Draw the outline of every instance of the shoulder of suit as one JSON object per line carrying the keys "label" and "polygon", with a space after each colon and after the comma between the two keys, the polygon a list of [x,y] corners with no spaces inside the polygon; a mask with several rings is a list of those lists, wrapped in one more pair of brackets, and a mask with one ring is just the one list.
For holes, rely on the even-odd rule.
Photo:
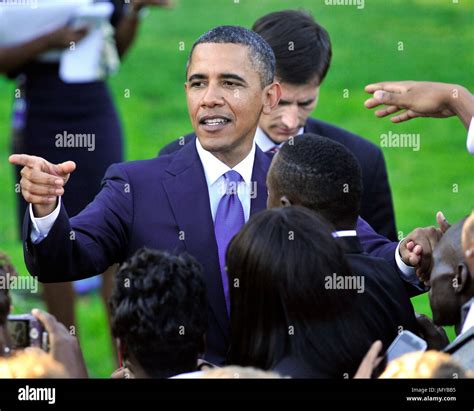
{"label": "shoulder of suit", "polygon": [[383,152],[376,144],[356,134],[342,128],[318,119],[310,118],[307,120],[305,132],[309,132],[333,139],[339,142],[349,144],[347,145],[355,144],[359,147],[365,150],[370,149],[374,151]]}

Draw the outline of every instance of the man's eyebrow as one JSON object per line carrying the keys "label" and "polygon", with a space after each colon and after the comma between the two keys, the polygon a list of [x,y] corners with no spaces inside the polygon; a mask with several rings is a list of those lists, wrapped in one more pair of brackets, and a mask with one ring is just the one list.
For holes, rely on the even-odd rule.
{"label": "man's eyebrow", "polygon": [[[298,101],[297,104],[300,105],[307,105],[313,103],[316,99],[316,97],[303,101]],[[279,104],[288,105],[293,104],[293,102],[288,100],[281,99],[279,102]]]}
{"label": "man's eyebrow", "polygon": [[313,103],[315,101],[316,97],[303,101],[299,101],[298,104],[301,105],[307,105]]}
{"label": "man's eyebrow", "polygon": [[196,80],[202,80],[207,78],[208,77],[203,74],[199,73],[197,73],[192,75],[188,78],[188,82],[190,82]]}
{"label": "man's eyebrow", "polygon": [[239,81],[245,84],[247,84],[247,82],[240,76],[234,73],[223,73],[218,77],[221,79],[231,79]]}

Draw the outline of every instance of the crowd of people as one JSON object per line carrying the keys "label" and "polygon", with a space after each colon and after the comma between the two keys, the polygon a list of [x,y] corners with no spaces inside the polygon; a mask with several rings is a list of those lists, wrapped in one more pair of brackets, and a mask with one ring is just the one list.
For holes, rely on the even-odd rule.
{"label": "crowd of people", "polygon": [[[251,30],[236,26],[218,26],[198,37],[190,52],[186,72],[186,96],[193,132],[163,148],[155,159],[110,165],[96,197],[78,211],[62,199],[77,171],[92,159],[48,158],[40,152],[14,153],[9,161],[21,169],[21,190],[27,206],[23,226],[25,262],[30,273],[44,283],[66,283],[103,273],[115,265],[120,265],[114,276],[110,304],[111,326],[121,364],[112,378],[376,378],[381,355],[402,332],[409,331],[425,340],[429,351],[406,354],[388,363],[379,378],[433,377],[458,378],[473,376],[474,362],[465,346],[474,344],[474,213],[451,226],[440,212],[437,216],[439,227],[415,227],[402,241],[397,240],[392,200],[383,153],[375,144],[346,130],[310,117],[332,58],[329,33],[305,11],[286,10],[265,15],[256,21]],[[393,115],[392,122],[406,121],[416,117],[459,117],[468,130],[468,150],[474,153],[474,98],[468,90],[458,85],[408,81],[370,84],[365,90],[372,95],[365,103],[367,109],[385,105],[374,113],[379,117]],[[31,377],[88,377],[78,340],[52,315],[36,309],[31,314],[43,324],[49,335],[49,354],[32,347],[14,353],[6,325],[11,303],[7,290],[0,290],[0,342],[4,358],[0,360],[0,377],[24,377],[27,363],[42,364]],[[434,320],[414,312],[410,297],[428,292]],[[441,326],[455,324],[458,337],[450,344]],[[0,276],[15,272],[5,257]]]}

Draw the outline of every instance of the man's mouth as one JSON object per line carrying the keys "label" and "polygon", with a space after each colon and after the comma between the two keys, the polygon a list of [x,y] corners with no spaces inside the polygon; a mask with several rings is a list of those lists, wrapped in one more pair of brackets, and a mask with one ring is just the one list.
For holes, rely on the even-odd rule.
{"label": "man's mouth", "polygon": [[223,128],[232,121],[230,118],[223,116],[204,116],[199,120],[199,124],[202,125],[205,130],[210,131],[219,130]]}

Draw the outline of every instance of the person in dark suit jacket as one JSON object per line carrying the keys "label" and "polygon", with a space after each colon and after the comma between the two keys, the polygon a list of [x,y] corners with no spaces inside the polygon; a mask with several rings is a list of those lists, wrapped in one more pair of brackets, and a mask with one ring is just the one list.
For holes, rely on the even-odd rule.
{"label": "person in dark suit jacket", "polygon": [[[122,262],[142,246],[176,252],[187,251],[203,265],[210,309],[206,356],[212,362],[220,363],[225,360],[228,342],[228,317],[224,285],[227,280],[220,257],[226,247],[224,233],[236,229],[234,224],[228,226],[220,207],[223,201],[232,202],[233,215],[242,226],[252,213],[265,209],[267,199],[265,180],[271,159],[255,146],[253,139],[261,112],[270,110],[276,105],[280,95],[279,85],[274,82],[274,55],[267,43],[254,32],[240,27],[217,27],[199,38],[191,50],[186,83],[188,107],[198,139],[176,154],[150,160],[112,165],[106,173],[100,193],[81,213],[69,220],[66,208],[57,197],[64,193],[64,185],[75,168],[75,163],[52,164],[41,158],[22,155],[10,156],[11,163],[23,166],[22,194],[30,205],[24,223],[25,257],[29,271],[43,282],[72,281],[99,273],[112,264]],[[240,176],[237,192],[228,189],[235,173]],[[222,231],[218,235],[215,230],[219,223]]]}
{"label": "person in dark suit jacket", "polygon": [[[317,105],[320,87],[329,69],[332,54],[330,39],[326,30],[304,11],[285,10],[265,15],[255,22],[252,29],[263,37],[273,49],[276,59],[276,79],[281,83],[282,95],[278,108],[271,113],[261,117],[256,134],[256,143],[263,151],[274,153],[282,143],[294,136],[304,133],[314,133],[344,144],[355,155],[361,166],[364,188],[360,216],[370,224],[375,231],[393,241],[397,241],[397,234],[391,192],[384,157],[381,149],[374,144],[350,132],[320,120],[308,117]],[[160,155],[169,154],[179,149],[185,144],[195,139],[195,134],[189,134],[172,142],[160,150]]]}
{"label": "person in dark suit jacket", "polygon": [[[253,139],[261,112],[269,112],[276,106],[279,96],[279,85],[273,82],[273,54],[271,48],[255,33],[239,27],[218,27],[203,35],[192,49],[186,86],[189,111],[198,139],[174,154],[153,159],[113,165],[107,170],[100,193],[81,213],[70,219],[65,208],[58,199],[75,165],[70,162],[55,165],[41,158],[22,155],[10,156],[10,162],[23,166],[22,194],[30,205],[23,228],[25,260],[29,271],[43,282],[69,281],[94,275],[113,263],[122,262],[143,246],[173,252],[187,251],[202,264],[210,307],[206,359],[217,364],[225,361],[229,337],[227,276],[223,257],[230,237],[238,231],[233,223],[239,219],[241,226],[252,214],[265,209],[267,198],[266,175],[272,159],[254,144]],[[394,253],[397,246],[375,232],[366,224],[361,224],[361,235],[365,234],[364,247],[395,263]],[[232,224],[222,225],[221,205],[227,199],[229,208],[237,212],[231,216]],[[233,188],[229,181],[237,172],[243,179]],[[227,237],[227,243],[223,243],[219,226]]]}
{"label": "person in dark suit jacket", "polygon": [[416,330],[414,313],[400,280],[394,270],[384,261],[376,258],[363,262],[361,251],[357,246],[343,250],[333,236],[329,224],[309,208],[294,206],[272,208],[253,217],[230,243],[227,255],[229,281],[236,286],[231,287],[231,343],[229,360],[232,364],[257,367],[295,378],[348,378],[353,376],[367,350],[375,340],[381,340],[386,347],[395,338],[400,327]]}
{"label": "person in dark suit jacket", "polygon": [[[409,330],[416,333],[418,329],[413,309],[404,283],[396,271],[385,260],[371,256],[364,252],[357,234],[356,228],[362,193],[362,181],[360,167],[355,157],[343,145],[312,134],[304,134],[290,144],[286,142],[274,158],[267,177],[267,187],[269,192],[268,207],[276,207],[297,205],[306,207],[323,217],[331,224],[336,241],[344,251],[352,275],[361,280],[360,295],[357,306],[357,312],[370,323],[366,337],[370,336],[371,340],[366,348],[376,340],[381,340],[386,349],[401,330]],[[336,273],[334,280],[330,282],[334,288],[337,284],[337,278],[341,273]],[[285,367],[291,369],[292,360]],[[231,263],[228,270],[232,271]]]}

